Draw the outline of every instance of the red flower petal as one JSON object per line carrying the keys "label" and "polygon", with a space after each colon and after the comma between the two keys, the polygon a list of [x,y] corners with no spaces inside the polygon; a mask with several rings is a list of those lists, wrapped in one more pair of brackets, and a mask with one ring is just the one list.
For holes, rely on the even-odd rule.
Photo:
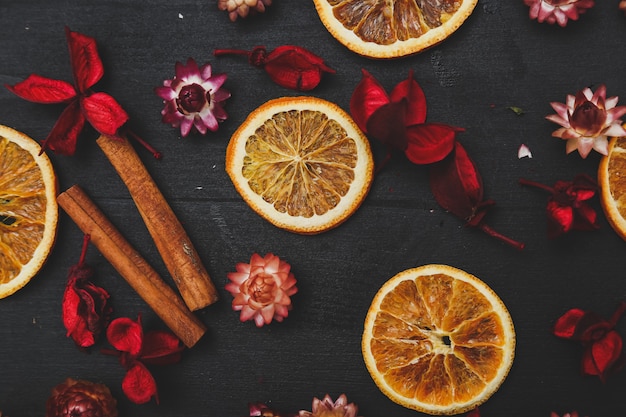
{"label": "red flower petal", "polygon": [[85,119],[79,108],[79,101],[74,101],[64,110],[46,139],[42,142],[42,150],[49,149],[56,153],[70,156],[74,154],[76,149],[76,145],[78,137],[84,126]]}
{"label": "red flower petal", "polygon": [[147,368],[141,363],[138,362],[128,370],[122,382],[122,389],[128,399],[137,404],[143,404],[149,402],[152,397],[155,397],[158,404],[157,386],[156,382]]}
{"label": "red flower petal", "polygon": [[69,48],[72,68],[77,87],[80,92],[84,93],[97,82],[100,80],[104,73],[103,65],[98,53],[95,39],[77,32],[72,31],[66,27],[66,36]]}
{"label": "red flower petal", "polygon": [[390,100],[385,90],[375,78],[363,68],[362,72],[363,76],[352,95],[350,102],[350,110],[352,118],[363,132],[367,134],[367,124],[370,117],[378,108],[390,102]]}
{"label": "red flower petal", "polygon": [[65,81],[52,79],[40,76],[36,74],[32,74],[23,81],[16,84],[14,86],[6,85],[6,88],[18,96],[28,101],[45,104],[66,102],[76,97],[76,92],[73,86]]}
{"label": "red flower petal", "polygon": [[619,334],[615,331],[611,331],[606,334],[604,338],[594,343],[591,347],[591,355],[601,377],[605,377],[611,369],[611,368],[622,355],[622,340]]}
{"label": "red flower petal", "polygon": [[446,157],[454,148],[457,129],[447,125],[431,123],[429,124],[422,124],[411,126],[406,129],[406,133],[408,140],[408,146],[404,152],[410,161],[416,164],[428,164],[440,161]]}
{"label": "red flower petal", "polygon": [[145,334],[143,343],[143,347],[140,358],[143,362],[153,364],[163,365],[172,364],[178,362],[181,357],[181,353],[184,348],[179,338],[170,332],[162,331],[152,331]]}
{"label": "red flower petal", "polygon": [[136,358],[140,353],[142,348],[143,338],[143,330],[140,322],[140,318],[136,321],[129,318],[122,317],[114,320],[110,323],[107,329],[107,338],[110,344],[116,349],[123,352],[127,352]]}
{"label": "red flower petal", "polygon": [[399,102],[394,102],[383,105],[373,112],[367,121],[366,126],[368,134],[380,141],[388,147],[394,149],[405,151],[408,145],[407,133],[405,125],[405,119],[407,104],[406,99]]}
{"label": "red flower petal", "polygon": [[586,314],[584,310],[578,309],[570,309],[557,320],[553,328],[553,334],[558,337],[566,339],[572,339],[577,333],[577,327],[581,320]]}
{"label": "red flower petal", "polygon": [[557,237],[571,230],[574,218],[574,212],[572,207],[568,206],[563,206],[555,201],[549,201],[546,208],[547,216],[548,217],[547,230],[548,237],[552,239]]}
{"label": "red flower petal", "polygon": [[408,103],[406,118],[405,122],[407,126],[425,123],[427,112],[427,107],[425,95],[419,84],[413,79],[413,72],[411,71],[408,78],[397,85],[391,93],[390,97],[392,102],[397,102],[406,98]]}
{"label": "red flower petal", "polygon": [[129,117],[125,111],[117,102],[113,97],[105,93],[96,93],[82,98],[81,97],[80,103],[85,116],[91,125],[100,133],[106,135],[115,135],[120,127],[126,123]]}
{"label": "red flower petal", "polygon": [[62,317],[63,323],[67,331],[66,337],[72,337],[77,346],[85,348],[92,346],[95,342],[95,338],[93,333],[89,331],[85,318],[79,314],[79,307],[82,300],[74,289],[72,284],[68,284],[65,290],[62,303]]}
{"label": "red flower petal", "polygon": [[265,59],[264,68],[274,82],[284,87],[302,91],[307,91],[316,87],[319,83],[324,72],[334,73],[334,70],[325,65],[322,58],[301,47],[288,45],[278,47],[268,54]]}

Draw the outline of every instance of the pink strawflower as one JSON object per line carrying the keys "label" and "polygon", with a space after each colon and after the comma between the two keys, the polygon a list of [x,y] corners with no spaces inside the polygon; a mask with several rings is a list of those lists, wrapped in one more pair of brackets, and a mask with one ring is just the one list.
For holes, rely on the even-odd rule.
{"label": "pink strawflower", "polygon": [[605,85],[600,85],[594,94],[589,87],[578,92],[576,96],[568,95],[564,104],[555,102],[550,103],[557,114],[550,115],[545,118],[562,126],[561,128],[553,132],[552,136],[567,140],[566,150],[568,154],[577,149],[582,158],[586,158],[592,149],[604,155],[608,155],[608,137],[619,136],[626,136],[626,132],[619,118],[626,113],[626,106],[617,107],[618,97],[606,98],[606,89]]}
{"label": "pink strawflower", "polygon": [[200,134],[205,134],[207,130],[214,131],[218,130],[218,123],[226,120],[228,116],[222,106],[223,102],[231,96],[227,90],[221,88],[227,78],[226,74],[213,75],[211,65],[208,63],[199,68],[194,58],[189,58],[185,66],[178,61],[175,66],[175,75],[173,79],[164,81],[162,87],[158,87],[154,90],[164,101],[165,107],[161,112],[163,122],[179,128],[183,137],[187,136],[194,127]]}
{"label": "pink strawflower", "polygon": [[529,17],[536,20],[541,23],[545,22],[552,24],[556,23],[562,27],[566,26],[568,19],[574,20],[578,20],[580,14],[585,12],[594,6],[594,0],[524,0],[525,5],[530,6]]}
{"label": "pink strawflower", "polygon": [[313,398],[312,408],[311,412],[303,410],[299,411],[299,417],[357,417],[358,407],[353,403],[348,403],[346,395],[343,394],[338,397],[335,403],[328,394],[321,401],[317,398]]}
{"label": "pink strawflower", "polygon": [[290,297],[297,293],[296,280],[294,276],[290,271],[290,265],[276,256],[270,253],[263,257],[255,253],[251,256],[250,264],[239,263],[235,266],[237,271],[226,274],[230,281],[225,287],[233,296],[232,308],[236,311],[241,311],[240,321],[254,320],[257,327],[261,327],[265,324],[270,324],[273,319],[281,323],[292,308]]}

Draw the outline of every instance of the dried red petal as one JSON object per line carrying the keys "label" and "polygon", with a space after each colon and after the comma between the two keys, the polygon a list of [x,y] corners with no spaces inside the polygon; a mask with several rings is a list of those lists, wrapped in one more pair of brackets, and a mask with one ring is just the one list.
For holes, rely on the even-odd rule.
{"label": "dried red petal", "polygon": [[119,128],[125,124],[129,118],[125,111],[113,97],[105,93],[96,93],[89,96],[82,97],[80,101],[82,109],[86,118],[95,129],[102,134],[107,135],[114,135],[118,132]]}
{"label": "dried red petal", "polygon": [[42,150],[49,149],[59,154],[71,156],[75,153],[78,137],[84,126],[85,118],[80,110],[80,106],[78,100],[69,104],[62,113],[49,134],[42,144]]}
{"label": "dried red petal", "polygon": [[599,373],[598,374],[603,380],[611,370],[614,364],[619,360],[622,355],[622,337],[615,331],[610,331],[600,340],[592,344],[590,351],[591,351],[591,356]]}
{"label": "dried red petal", "polygon": [[476,408],[474,409],[468,413],[466,417],[480,417],[480,412],[478,408]]}
{"label": "dried red petal", "polygon": [[107,339],[112,346],[119,351],[127,352],[136,358],[139,355],[142,349],[143,339],[143,331],[139,317],[136,322],[129,318],[122,317],[114,320],[110,323],[107,329]]}
{"label": "dried red petal", "polygon": [[137,404],[143,404],[149,402],[153,396],[158,404],[157,384],[152,375],[146,367],[138,361],[135,365],[128,370],[122,382],[122,389],[128,399]]}
{"label": "dried red petal", "polygon": [[402,100],[398,102],[392,102],[381,106],[370,116],[367,122],[366,127],[368,134],[377,139],[391,149],[397,149],[402,151],[406,150],[408,145],[407,130],[405,126],[405,119],[407,104],[407,100]]}
{"label": "dried red petal", "polygon": [[66,102],[76,97],[77,93],[73,86],[65,81],[52,79],[40,76],[32,73],[29,77],[13,86],[5,85],[9,90],[21,98],[32,102],[45,104],[60,103]]}
{"label": "dried red petal", "polygon": [[71,64],[76,85],[79,91],[83,94],[103,77],[104,71],[102,62],[98,53],[95,39],[78,32],[74,32],[66,27],[66,36],[69,48]]}
{"label": "dried red petal", "polygon": [[335,70],[327,66],[324,62],[322,58],[303,48],[291,45],[279,46],[266,56],[263,67],[273,81],[282,86],[288,88],[301,91],[308,91],[313,89],[320,83],[323,73],[335,73]]}
{"label": "dried red petal", "polygon": [[162,331],[152,331],[144,334],[143,348],[140,356],[140,360],[145,363],[160,365],[172,364],[181,360],[181,353],[184,347],[180,339],[170,332]]}
{"label": "dried red petal", "polygon": [[575,308],[576,309],[571,309],[561,316],[556,322],[553,328],[553,334],[558,337],[566,339],[573,339],[577,334],[577,328],[583,317],[585,317],[586,313],[584,310],[579,309]]}
{"label": "dried red petal", "polygon": [[368,121],[372,114],[382,106],[390,102],[390,99],[383,87],[380,84],[370,73],[363,69],[362,72],[362,78],[352,94],[350,102],[350,112],[353,119],[358,126],[364,133],[368,133],[367,128]]}
{"label": "dried red petal", "polygon": [[429,164],[440,161],[443,159],[454,149],[457,129],[447,125],[441,124],[432,123],[428,124],[422,124],[411,126],[406,129],[406,133],[408,141],[408,145],[405,151],[407,158],[412,162],[416,164]]}
{"label": "dried red petal", "polygon": [[397,102],[403,99],[406,99],[408,104],[405,122],[406,126],[424,123],[426,119],[427,107],[425,95],[419,84],[414,80],[412,71],[410,71],[408,78],[395,86],[390,95],[391,102]]}

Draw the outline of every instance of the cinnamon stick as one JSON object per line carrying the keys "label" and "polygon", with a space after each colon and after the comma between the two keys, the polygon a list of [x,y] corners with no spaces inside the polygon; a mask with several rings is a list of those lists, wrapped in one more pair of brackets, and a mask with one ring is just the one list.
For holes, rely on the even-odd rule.
{"label": "cinnamon stick", "polygon": [[217,301],[218,297],[217,291],[210,278],[186,232],[145,167],[132,146],[127,140],[121,138],[102,135],[97,142],[127,187],[154,241],[156,246],[184,301],[192,311],[203,308]]}
{"label": "cinnamon stick", "polygon": [[58,203],[74,221],[83,232],[91,236],[91,241],[127,282],[181,340],[188,347],[192,347],[203,335],[206,331],[206,327],[187,307],[183,301],[170,286],[165,283],[158,274],[122,235],[78,185],[74,185],[57,197]]}

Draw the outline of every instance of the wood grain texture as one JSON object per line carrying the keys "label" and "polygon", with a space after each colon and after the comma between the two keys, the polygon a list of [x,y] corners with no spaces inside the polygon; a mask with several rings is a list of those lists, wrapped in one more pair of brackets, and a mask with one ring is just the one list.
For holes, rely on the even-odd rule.
{"label": "wood grain texture", "polygon": [[[125,371],[114,358],[98,353],[109,344],[101,339],[89,355],[78,351],[65,334],[61,319],[61,301],[69,267],[78,261],[83,234],[66,215],[61,216],[57,243],[43,271],[21,290],[0,302],[0,410],[11,417],[43,415],[50,389],[69,376],[106,382],[119,400],[120,415],[137,417],[208,416],[240,417],[248,414],[248,401],[264,401],[283,411],[311,410],[311,398],[344,393],[359,406],[359,415],[406,417],[421,415],[391,402],[373,384],[361,359],[360,338],[367,307],[379,287],[399,271],[427,263],[446,263],[477,275],[497,292],[511,312],[519,341],[512,371],[496,394],[481,409],[481,416],[539,417],[578,410],[581,417],[626,416],[626,371],[613,376],[606,384],[579,374],[582,347],[551,336],[551,325],[567,308],[580,307],[608,316],[619,301],[626,298],[626,243],[615,234],[601,214],[601,230],[546,239],[545,192],[518,186],[520,176],[549,184],[584,172],[594,176],[600,158],[565,155],[564,142],[550,136],[557,126],[546,120],[552,101],[563,102],[568,94],[604,83],[610,96],[617,95],[626,104],[625,50],[626,18],[617,8],[617,0],[597,1],[595,7],[564,28],[530,21],[524,1],[483,0],[459,30],[441,44],[418,55],[394,61],[373,61],[354,55],[328,35],[309,0],[274,0],[267,12],[233,24],[212,0],[102,0],[0,1],[0,49],[0,84],[14,84],[34,72],[45,76],[72,81],[63,26],[96,37],[106,73],[93,90],[109,92],[129,112],[131,128],[165,155],[161,161],[138,149],[138,155],[185,228],[216,287],[220,300],[196,314],[209,330],[176,366],[153,367],[161,402],[136,406],[125,399],[120,386]],[[400,152],[377,174],[368,197],[353,217],[336,229],[316,236],[299,236],[277,229],[259,217],[242,201],[224,171],[224,156],[229,137],[252,110],[271,98],[298,94],[273,84],[266,74],[239,57],[212,57],[215,48],[275,47],[287,43],[302,46],[323,57],[336,74],[327,75],[311,94],[339,104],[345,110],[365,68],[389,91],[412,71],[427,95],[428,120],[465,128],[459,138],[483,175],[486,196],[497,203],[486,219],[498,231],[527,244],[521,253],[464,225],[438,207],[428,188],[428,168],[412,165]],[[170,286],[174,283],[123,182],[95,143],[98,134],[86,128],[74,157],[51,155],[62,190],[79,183],[125,237]],[[225,86],[233,95],[225,104],[229,117],[215,133],[181,138],[179,131],[161,122],[162,101],[153,89],[174,76],[174,64],[190,57],[212,64],[214,72],[229,74]],[[273,252],[291,264],[300,290],[293,298],[294,308],[284,322],[257,329],[253,323],[240,323],[224,287],[237,262],[247,262],[252,254]],[[164,327],[162,321],[97,251],[89,251],[86,261],[96,269],[95,281],[111,292],[115,316],[143,317],[147,329]],[[0,88],[0,122],[42,141],[53,126],[63,107],[28,103]],[[518,160],[517,149],[524,142],[531,150],[534,158]],[[380,162],[387,150],[372,140],[376,160]],[[513,105],[525,111],[520,117],[508,108]],[[626,320],[617,327],[626,335]]]}

